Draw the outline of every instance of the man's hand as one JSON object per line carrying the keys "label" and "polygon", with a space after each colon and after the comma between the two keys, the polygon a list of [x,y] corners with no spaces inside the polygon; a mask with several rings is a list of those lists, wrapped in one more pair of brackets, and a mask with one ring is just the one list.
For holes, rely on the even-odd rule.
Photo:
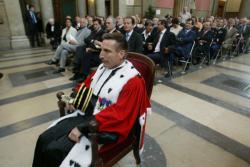
{"label": "man's hand", "polygon": [[69,44],[74,45],[78,44],[77,43],[75,40],[71,39],[70,41],[69,39]]}
{"label": "man's hand", "polygon": [[152,43],[148,43],[148,50],[151,50],[149,51],[153,50],[153,44]]}
{"label": "man's hand", "polygon": [[169,50],[166,46],[164,49],[164,53],[167,54],[169,53]]}
{"label": "man's hand", "polygon": [[70,134],[68,136],[70,139],[71,140],[75,142],[79,143],[80,139],[80,137],[82,134],[76,126],[75,128],[71,130]]}

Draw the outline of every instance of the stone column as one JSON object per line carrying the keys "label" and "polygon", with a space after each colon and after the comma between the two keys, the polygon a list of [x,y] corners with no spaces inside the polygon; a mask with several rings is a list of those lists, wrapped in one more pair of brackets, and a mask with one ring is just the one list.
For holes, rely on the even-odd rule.
{"label": "stone column", "polygon": [[104,16],[105,17],[106,16],[105,7],[105,0],[98,0],[94,1],[96,2],[95,6],[96,4],[96,15],[99,16]]}
{"label": "stone column", "polygon": [[118,4],[118,11],[119,15],[124,17],[127,16],[127,5],[125,0],[117,0],[119,1]]}
{"label": "stone column", "polygon": [[174,12],[174,17],[178,17],[180,13],[183,9],[183,7],[187,6],[189,9],[190,12],[190,8],[193,7],[193,0],[174,0],[174,9],[173,14]]}
{"label": "stone column", "polygon": [[210,10],[209,14],[213,16],[216,16],[217,14],[218,7],[219,3],[219,0],[211,0],[210,3]]}
{"label": "stone column", "polygon": [[80,17],[82,17],[86,16],[87,12],[86,13],[87,9],[86,4],[86,0],[78,0],[77,2],[79,14]]}
{"label": "stone column", "polygon": [[14,49],[22,48],[26,48],[30,47],[30,44],[28,39],[25,33],[23,21],[20,4],[19,1],[15,0],[4,0],[5,7],[9,24],[9,26],[11,37],[10,35],[11,43],[11,48]]}
{"label": "stone column", "polygon": [[51,0],[40,0],[41,9],[41,13],[43,22],[43,26],[45,27],[47,23],[50,18],[54,18],[54,14],[53,5]]}
{"label": "stone column", "polygon": [[88,0],[88,14],[93,16],[97,15],[95,13],[96,9],[95,11],[95,5],[94,0]]}
{"label": "stone column", "polygon": [[239,16],[242,17],[250,17],[250,9],[249,11],[250,1],[248,0],[242,0],[240,10],[240,12]]}

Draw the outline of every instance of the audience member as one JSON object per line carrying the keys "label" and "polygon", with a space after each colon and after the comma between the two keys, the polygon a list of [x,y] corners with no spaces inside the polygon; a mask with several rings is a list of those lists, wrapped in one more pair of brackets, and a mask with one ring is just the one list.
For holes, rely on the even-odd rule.
{"label": "audience member", "polygon": [[124,20],[124,24],[125,38],[128,43],[128,50],[129,52],[133,52],[142,53],[143,51],[143,44],[141,35],[137,33],[137,32],[133,30],[135,24],[135,20],[131,17],[125,17]]}
{"label": "audience member", "polygon": [[38,27],[37,25],[38,21],[37,16],[35,12],[35,6],[33,5],[29,5],[29,9],[26,14],[26,20],[28,24],[28,33],[30,40],[32,48],[33,47],[35,47],[35,41],[37,42],[37,46],[40,46],[40,43],[38,33]]}
{"label": "audience member", "polygon": [[50,43],[52,47],[52,49],[56,49],[60,43],[61,41],[61,34],[62,32],[61,27],[57,22],[56,24],[53,18],[50,18],[49,21],[46,26],[46,30],[47,38],[50,39]]}

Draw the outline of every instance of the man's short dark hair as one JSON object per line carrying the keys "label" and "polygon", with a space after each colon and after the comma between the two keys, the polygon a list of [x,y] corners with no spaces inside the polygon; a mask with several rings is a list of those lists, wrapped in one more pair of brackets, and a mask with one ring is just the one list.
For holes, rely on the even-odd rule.
{"label": "man's short dark hair", "polygon": [[34,8],[36,7],[32,4],[30,4],[29,7],[29,9]]}
{"label": "man's short dark hair", "polygon": [[93,22],[97,21],[99,25],[102,25],[102,23],[101,19],[97,18],[96,18],[92,20],[94,21]]}
{"label": "man's short dark hair", "polygon": [[159,21],[161,25],[163,25],[166,29],[167,25],[168,25],[166,20],[164,19],[160,19]]}
{"label": "man's short dark hair", "polygon": [[172,24],[179,24],[179,19],[178,18],[174,18],[173,20],[172,18]]}
{"label": "man's short dark hair", "polygon": [[145,21],[145,27],[149,25],[153,26],[154,25],[152,20],[148,19]]}
{"label": "man's short dark hair", "polygon": [[186,23],[189,22],[191,22],[192,25],[194,25],[194,21],[190,18],[189,17],[186,21]]}
{"label": "man's short dark hair", "polygon": [[131,19],[133,26],[135,23],[135,19],[133,18],[134,17],[128,16],[124,18],[124,20],[127,19]]}
{"label": "man's short dark hair", "polygon": [[128,46],[128,45],[123,35],[122,34],[117,32],[118,33],[114,32],[116,33],[105,33],[102,37],[103,40],[112,40],[116,41],[116,43],[118,47],[118,49],[122,50],[126,50],[127,52]]}

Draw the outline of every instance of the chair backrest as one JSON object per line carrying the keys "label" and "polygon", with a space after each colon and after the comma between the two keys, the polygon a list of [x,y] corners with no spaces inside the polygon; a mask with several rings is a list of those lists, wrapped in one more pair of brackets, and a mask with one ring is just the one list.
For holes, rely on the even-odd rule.
{"label": "chair backrest", "polygon": [[127,54],[127,58],[141,74],[145,81],[147,93],[149,98],[151,97],[154,82],[155,72],[155,63],[148,57],[142,54],[137,53],[133,52],[128,52]]}

